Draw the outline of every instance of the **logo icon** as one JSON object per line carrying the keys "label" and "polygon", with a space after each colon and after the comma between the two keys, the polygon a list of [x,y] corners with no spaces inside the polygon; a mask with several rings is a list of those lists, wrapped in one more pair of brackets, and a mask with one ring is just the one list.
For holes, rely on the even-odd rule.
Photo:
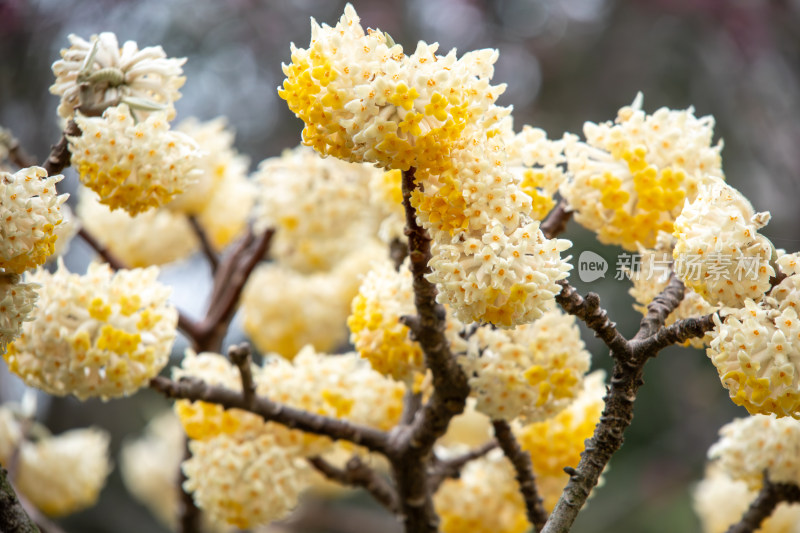
{"label": "logo icon", "polygon": [[578,273],[580,280],[587,283],[592,282],[600,278],[604,278],[608,268],[608,264],[605,259],[596,253],[591,251],[583,251],[580,255],[578,261]]}

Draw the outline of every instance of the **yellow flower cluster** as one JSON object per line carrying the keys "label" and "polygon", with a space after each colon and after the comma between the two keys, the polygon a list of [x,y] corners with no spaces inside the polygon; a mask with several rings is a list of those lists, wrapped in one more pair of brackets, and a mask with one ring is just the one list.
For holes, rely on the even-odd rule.
{"label": "yellow flower cluster", "polygon": [[513,467],[499,450],[494,450],[486,456],[470,462],[462,469],[459,479],[445,481],[434,496],[434,506],[441,519],[440,529],[444,533],[523,533],[529,530],[530,525],[527,518],[524,502],[518,488]]}
{"label": "yellow flower cluster", "polygon": [[4,406],[0,408],[0,461],[7,466],[14,450],[18,449],[18,470],[15,482],[16,488],[38,509],[51,516],[64,516],[94,505],[111,469],[109,458],[109,446],[110,436],[104,431],[93,428],[71,430],[56,436],[50,435],[41,425],[36,428],[45,435],[35,441],[24,440],[21,423],[9,407]]}
{"label": "yellow flower cluster", "polygon": [[640,92],[631,106],[620,108],[615,123],[594,124],[588,121],[584,126],[585,142],[571,144],[566,150],[570,179],[559,189],[575,212],[575,220],[596,233],[600,242],[619,245],[634,252],[639,244],[649,249],[654,246],[659,231],[672,232],[675,219],[680,213],[685,200],[693,200],[697,194],[699,186],[711,179],[722,179],[720,151],[721,143],[711,146],[714,122],[712,117],[695,118],[692,107],[682,112],[662,108],[647,116],[641,108],[643,99]]}
{"label": "yellow flower cluster", "polygon": [[0,171],[0,272],[20,273],[43,264],[54,252],[56,238],[55,229],[62,221],[61,205],[66,201],[68,194],[57,195],[56,184],[64,178],[60,175],[48,177],[46,171],[39,167],[24,168],[13,174]]}
{"label": "yellow flower cluster", "polygon": [[351,314],[347,322],[351,332],[351,341],[360,355],[369,361],[373,368],[382,374],[407,383],[412,383],[416,374],[424,374],[425,370],[422,350],[418,343],[409,339],[409,328],[400,322],[401,316],[415,314],[411,274],[406,263],[398,272],[388,262],[377,265],[364,277],[358,294],[352,301]]}
{"label": "yellow flower cluster", "polygon": [[494,419],[512,420],[520,417],[528,422],[544,420],[563,410],[575,400],[583,387],[583,376],[589,369],[591,356],[586,350],[574,317],[556,310],[547,312],[532,324],[518,326],[512,330],[498,330],[486,326],[479,328],[470,339],[470,345],[466,355],[458,359],[468,378],[473,394],[477,399],[477,409]]}
{"label": "yellow flower cluster", "polygon": [[80,136],[68,137],[73,166],[79,171],[81,182],[99,195],[100,202],[114,209],[122,208],[134,215],[166,203],[196,180],[198,159],[200,155],[195,141],[185,134],[171,131],[165,112],[152,113],[146,120],[136,123],[127,105],[107,108],[102,117],[85,117],[79,114],[75,119],[82,132]]}
{"label": "yellow flower cluster", "polygon": [[605,394],[604,371],[596,371],[586,378],[583,390],[576,400],[554,417],[544,421],[526,425],[517,432],[517,437],[523,450],[529,452],[537,481],[537,485],[547,510],[553,510],[569,477],[563,470],[567,466],[576,467],[585,446],[585,440],[591,437],[598,422],[604,405],[603,401]]}
{"label": "yellow flower cluster", "polygon": [[24,323],[21,336],[10,345],[4,357],[11,371],[21,377],[25,383],[55,395],[73,394],[81,400],[91,397],[111,398],[131,394],[143,386],[166,365],[176,335],[177,311],[166,302],[171,291],[157,282],[158,268],[123,270],[113,273],[106,264],[91,264],[86,275],[70,274],[61,263],[54,275],[46,271],[39,271],[28,277],[29,281],[40,284],[38,305],[32,321]]}

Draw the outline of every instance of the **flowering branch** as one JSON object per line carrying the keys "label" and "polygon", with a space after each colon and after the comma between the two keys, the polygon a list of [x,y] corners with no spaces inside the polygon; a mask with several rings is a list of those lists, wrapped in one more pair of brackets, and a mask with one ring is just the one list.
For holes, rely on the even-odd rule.
{"label": "flowering branch", "polygon": [[396,492],[392,486],[361,460],[358,456],[354,455],[347,462],[344,469],[339,468],[331,464],[319,456],[308,458],[308,462],[317,470],[328,478],[341,484],[365,489],[382,505],[392,513],[397,513],[399,509]]}
{"label": "flowering branch", "polygon": [[82,134],[80,129],[74,120],[69,120],[57,144],[53,145],[50,153],[42,166],[47,172],[48,176],[52,176],[60,173],[65,168],[70,165],[71,155],[69,149],[69,144],[67,136],[78,136]]}
{"label": "flowering branch", "polygon": [[543,501],[538,492],[530,455],[521,449],[507,421],[495,419],[492,423],[497,440],[505,455],[515,468],[516,476],[526,507],[528,519],[536,531],[541,531],[548,518],[548,514],[543,506]]}
{"label": "flowering branch", "polygon": [[677,342],[702,335],[713,328],[713,321],[708,317],[680,321],[669,328],[662,326],[668,315],[677,308],[684,296],[683,284],[673,276],[668,285],[649,305],[636,335],[629,341],[620,334],[599,304],[599,297],[590,293],[584,300],[567,282],[562,282],[563,292],[555,298],[565,311],[582,319],[609,347],[614,363],[611,379],[600,420],[592,437],[586,441],[585,449],[576,468],[565,468],[570,478],[555,508],[543,529],[543,533],[560,533],[568,531],[613,454],[620,448],[624,440],[624,432],[633,420],[633,405],[639,389],[643,383],[643,372],[645,363],[673,341]]}
{"label": "flowering branch", "polygon": [[728,529],[726,533],[751,533],[758,530],[764,520],[768,518],[779,504],[783,502],[792,503],[800,503],[800,487],[792,483],[772,483],[765,473],[764,478],[764,484],[759,493],[739,522],[734,524]]}
{"label": "flowering branch", "polygon": [[226,388],[209,385],[200,379],[183,377],[178,382],[159,375],[150,381],[150,387],[171,399],[185,399],[193,402],[200,401],[217,404],[227,409],[235,408],[251,412],[260,416],[266,421],[272,421],[283,425],[291,429],[296,429],[318,435],[327,436],[335,440],[343,440],[363,446],[372,451],[385,454],[390,446],[387,433],[371,427],[357,424],[344,420],[321,415],[275,402],[263,396],[255,396],[251,407],[246,401],[241,391],[234,391]]}
{"label": "flowering branch", "polygon": [[436,532],[438,528],[438,518],[434,511],[425,465],[430,459],[435,441],[444,434],[451,419],[463,411],[469,391],[466,377],[453,356],[444,333],[446,313],[444,307],[436,302],[436,288],[424,276],[431,271],[428,264],[431,257],[430,238],[424,229],[417,224],[416,211],[411,204],[411,193],[417,185],[414,178],[415,170],[411,169],[402,173],[402,187],[410,263],[417,315],[403,317],[403,321],[410,329],[414,339],[421,345],[424,354],[426,366],[432,371],[434,389],[429,400],[419,411],[410,426],[398,426],[393,432],[388,456],[392,463],[399,494],[402,518],[407,532]]}
{"label": "flowering branch", "polygon": [[12,486],[7,477],[7,471],[0,465],[0,531],[4,531],[24,533],[40,533],[39,529],[25,511]]}
{"label": "flowering branch", "polygon": [[432,461],[432,465],[429,469],[429,481],[431,494],[435,494],[441,484],[448,478],[458,478],[463,467],[468,463],[485,455],[498,446],[497,440],[493,439],[483,445],[458,456],[445,460],[438,459],[434,454]]}

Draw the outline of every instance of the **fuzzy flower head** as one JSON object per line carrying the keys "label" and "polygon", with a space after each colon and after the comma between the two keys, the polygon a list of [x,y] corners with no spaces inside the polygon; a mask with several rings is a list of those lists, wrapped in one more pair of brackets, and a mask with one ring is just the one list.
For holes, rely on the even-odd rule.
{"label": "fuzzy flower head", "polygon": [[712,305],[720,304],[732,307],[742,307],[746,298],[758,300],[770,289],[770,278],[776,274],[770,263],[773,253],[771,241],[757,232],[771,219],[768,212],[756,213],[745,197],[735,189],[718,181],[707,186],[701,187],[694,201],[688,202],[676,221],[674,233],[677,241],[673,254],[675,259],[675,270],[684,283],[700,294]]}
{"label": "fuzzy flower head", "polygon": [[367,272],[371,263],[385,256],[385,247],[371,244],[352,252],[329,272],[302,274],[284,266],[269,264],[258,266],[249,279],[242,294],[243,328],[257,348],[263,352],[273,352],[288,358],[294,357],[307,343],[322,351],[333,351],[347,341],[348,334],[346,324],[351,302],[358,292],[359,277]]}
{"label": "fuzzy flower head", "polygon": [[548,312],[532,324],[518,326],[512,330],[503,330],[480,327],[473,336],[467,355],[460,358],[459,362],[469,378],[470,387],[477,398],[477,409],[494,419],[512,420],[520,416],[529,422],[539,421],[551,417],[568,406],[582,390],[584,374],[588,371],[590,364],[590,354],[586,350],[574,318],[557,310]]}
{"label": "fuzzy flower head", "polygon": [[22,169],[15,173],[0,172],[0,261],[0,272],[20,273],[43,264],[54,251],[56,238],[55,229],[62,221],[61,205],[66,201],[68,194],[57,195],[56,184],[63,179],[62,175],[48,177],[46,171],[39,167],[30,167]]}
{"label": "fuzzy flower head", "polygon": [[447,146],[460,135],[466,125],[478,121],[505,89],[504,85],[489,85],[498,53],[490,49],[471,52],[458,59],[454,50],[444,56],[435,55],[439,45],[420,42],[412,55],[406,55],[402,47],[381,31],[363,29],[354,8],[349,3],[336,26],[318,25],[312,18],[311,39],[308,50],[292,46],[291,64],[282,66],[287,77],[278,93],[296,115],[304,121],[303,141],[320,153],[355,162],[370,162],[386,168],[404,169],[426,166],[447,150]]}
{"label": "fuzzy flower head", "polygon": [[113,210],[99,202],[96,196],[87,189],[80,190],[77,212],[83,224],[92,235],[126,265],[132,267],[145,267],[153,265],[161,265],[187,258],[199,248],[197,238],[186,218],[167,209],[154,209],[132,216],[124,210]]}
{"label": "fuzzy flower head", "polygon": [[[89,42],[73,34],[69,35],[70,48],[61,50],[62,58],[51,66],[56,79],[49,92],[62,97],[57,113],[64,119],[71,119],[76,108],[83,104],[95,109],[125,103],[135,105],[143,111],[163,109],[171,120],[175,113],[173,103],[182,96],[178,90],[185,81],[181,68],[186,58],[168,58],[161,46],[140,49],[134,41],[126,41],[121,49],[115,33],[105,32],[98,35],[93,35]],[[137,112],[137,119],[145,119],[146,113]],[[81,86],[85,87],[82,101]]]}
{"label": "fuzzy flower head", "polygon": [[358,295],[353,299],[348,323],[351,333],[350,339],[361,356],[368,360],[374,369],[383,374],[408,383],[413,382],[414,376],[425,373],[422,350],[419,343],[410,339],[408,326],[400,322],[400,317],[416,313],[411,274],[406,264],[397,272],[390,263],[381,263],[372,269],[363,279]]}
{"label": "fuzzy flower head", "polygon": [[752,490],[758,490],[762,485],[765,472],[772,483],[792,483],[796,484],[800,482],[800,421],[789,418],[778,419],[773,416],[763,415],[754,415],[749,417],[737,419],[719,429],[720,438],[709,450],[708,455],[732,479],[744,481]]}
{"label": "fuzzy flower head", "polygon": [[648,116],[641,108],[643,99],[640,92],[631,106],[620,108],[616,121],[599,124],[588,122],[584,125],[585,142],[572,144],[567,150],[568,168],[573,177],[561,187],[561,192],[575,212],[576,221],[596,233],[601,242],[619,245],[634,252],[639,244],[649,248],[654,247],[658,231],[672,232],[675,219],[680,213],[685,200],[693,201],[702,183],[723,177],[720,154],[722,143],[712,145],[714,121],[712,117],[695,118],[693,108],[681,111],[662,108]]}
{"label": "fuzzy flower head", "polygon": [[[744,514],[758,495],[758,491],[751,488],[743,481],[737,480],[728,475],[719,465],[712,463],[707,469],[705,477],[693,490],[694,508],[701,521],[703,533],[726,533],[731,526],[739,522]],[[797,533],[797,524],[800,524],[800,505],[781,502],[774,510],[771,515],[762,522],[756,533]]]}
{"label": "fuzzy flower head", "polygon": [[22,283],[19,274],[0,274],[0,354],[6,353],[7,344],[19,336],[22,330],[23,322],[33,320],[31,315],[37,298],[36,285],[31,283]]}
{"label": "fuzzy flower head", "polygon": [[41,270],[28,277],[31,282],[40,284],[39,298],[33,320],[24,324],[19,338],[10,345],[4,357],[11,371],[21,377],[26,384],[60,396],[72,394],[82,400],[91,397],[111,398],[131,394],[148,383],[166,364],[176,335],[177,311],[166,302],[171,291],[156,281],[158,268],[123,270],[113,273],[106,264],[90,264],[87,275],[70,274],[61,263],[54,274]]}
{"label": "fuzzy flower head", "polygon": [[122,208],[134,215],[166,203],[196,181],[198,160],[201,154],[195,141],[185,134],[171,131],[165,112],[152,113],[145,121],[135,122],[127,105],[107,108],[102,117],[86,117],[79,114],[75,119],[82,132],[80,136],[69,138],[72,163],[79,172],[81,182],[99,195],[100,202],[114,209]]}
{"label": "fuzzy flower head", "polygon": [[352,250],[353,243],[376,238],[378,220],[370,205],[368,185],[373,178],[384,173],[371,165],[350,163],[332,158],[322,158],[309,148],[299,147],[286,151],[279,157],[267,159],[261,163],[255,177],[258,195],[255,213],[255,230],[260,231],[273,226],[277,229],[270,252],[281,264],[305,273],[329,270]]}
{"label": "fuzzy flower head", "polygon": [[733,402],[746,408],[751,413],[774,414],[780,417],[789,416],[800,419],[800,321],[797,310],[800,305],[800,275],[794,274],[785,279],[771,291],[770,296],[757,303],[747,298],[743,308],[725,308],[721,312],[724,318],[715,317],[715,326],[707,353],[718,372],[723,386],[728,389]]}
{"label": "fuzzy flower head", "polygon": [[585,440],[591,437],[598,422],[604,405],[603,399],[605,395],[605,373],[597,370],[586,378],[583,389],[575,401],[553,418],[524,426],[516,434],[522,449],[530,453],[533,469],[536,474],[538,486],[547,510],[552,510],[569,478],[563,469],[568,466],[576,467],[585,446]]}
{"label": "fuzzy flower head", "polygon": [[129,492],[142,503],[163,523],[175,527],[178,514],[179,499],[175,484],[175,475],[183,459],[185,435],[178,419],[170,409],[158,415],[147,424],[144,435],[133,441],[126,442],[121,450],[120,465],[123,480]]}
{"label": "fuzzy flower head", "polygon": [[310,479],[308,470],[301,465],[301,459],[276,443],[274,436],[264,433],[253,438],[241,439],[227,435],[220,435],[208,440],[190,442],[191,458],[183,463],[182,468],[187,478],[182,487],[192,494],[195,503],[208,514],[213,522],[227,523],[243,529],[285,518],[297,506],[300,494],[308,486]]}
{"label": "fuzzy flower head", "polygon": [[486,456],[469,462],[464,466],[458,479],[446,480],[434,496],[434,508],[441,518],[441,532],[446,533],[525,533],[530,527],[525,510],[525,505],[518,488],[513,467],[499,450],[494,450]]}

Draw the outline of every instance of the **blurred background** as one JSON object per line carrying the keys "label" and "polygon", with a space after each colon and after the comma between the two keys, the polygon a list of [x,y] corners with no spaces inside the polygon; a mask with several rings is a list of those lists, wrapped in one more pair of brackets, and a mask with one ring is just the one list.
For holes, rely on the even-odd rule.
{"label": "blurred background", "polygon": [[[440,43],[440,51],[496,48],[500,51],[494,82],[509,84],[499,104],[513,105],[516,129],[527,123],[544,129],[554,138],[566,131],[580,133],[584,122],[610,120],[642,90],[645,109],[649,113],[664,105],[679,110],[693,105],[697,114],[716,117],[716,138],[724,138],[723,165],[728,181],[750,198],[756,210],[771,210],[772,220],[764,232],[779,249],[800,250],[800,0],[415,0],[393,2],[354,0],[363,25],[387,31],[411,52],[418,40]],[[50,69],[71,32],[85,38],[102,31],[115,31],[120,41],[135,40],[141,47],[161,44],[170,57],[188,57],[184,70],[187,81],[177,104],[178,120],[192,115],[205,120],[224,114],[237,133],[236,147],[255,164],[299,143],[301,124],[277,96],[276,87],[282,83],[281,62],[289,62],[289,42],[305,47],[309,39],[309,16],[332,25],[342,13],[344,2],[329,0],[106,1],[50,0],[0,0],[0,125],[10,129],[28,152],[42,160],[58,137],[57,98],[47,92],[53,78]],[[700,531],[691,506],[691,486],[701,478],[706,452],[721,425],[747,413],[731,403],[703,351],[672,348],[650,363],[625,446],[612,460],[604,486],[596,492],[573,529],[577,533],[630,532],[665,533]],[[94,424],[113,432],[113,453],[167,403],[148,390],[131,398],[107,403],[54,399],[42,407],[43,420],[54,432]],[[97,507],[59,521],[66,531],[84,533],[162,531],[161,526],[128,495],[115,469]],[[640,315],[632,309],[628,282],[613,280],[618,248],[600,246],[590,233],[571,223],[564,237],[574,240],[573,256],[587,249],[601,254],[612,265],[605,279],[583,285],[574,275],[570,280],[583,292],[596,290],[626,336],[636,331]],[[164,278],[176,287],[175,301],[192,315],[202,311],[203,294],[195,290],[193,278],[168,269]],[[590,334],[584,335],[597,368],[610,368],[607,353]],[[0,381],[2,400],[18,399],[20,385],[6,375]],[[360,498],[315,509],[342,524],[341,506],[365,501]],[[87,264],[88,250],[75,241],[67,262],[72,267]],[[201,278],[206,275],[201,266],[182,265]],[[73,188],[76,180],[68,175],[65,184]]]}

